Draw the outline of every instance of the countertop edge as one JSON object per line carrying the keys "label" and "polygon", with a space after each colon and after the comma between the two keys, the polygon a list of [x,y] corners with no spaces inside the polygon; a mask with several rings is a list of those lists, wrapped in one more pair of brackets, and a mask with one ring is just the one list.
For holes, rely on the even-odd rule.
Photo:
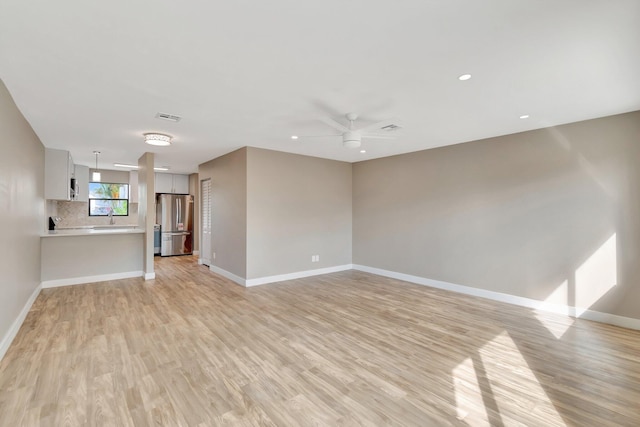
{"label": "countertop edge", "polygon": [[41,238],[62,237],[92,236],[116,235],[137,234],[144,234],[146,230],[142,229],[133,229],[113,230],[109,229],[103,230],[79,229],[74,229],[72,233],[71,230],[61,230],[53,232],[45,233],[41,234]]}

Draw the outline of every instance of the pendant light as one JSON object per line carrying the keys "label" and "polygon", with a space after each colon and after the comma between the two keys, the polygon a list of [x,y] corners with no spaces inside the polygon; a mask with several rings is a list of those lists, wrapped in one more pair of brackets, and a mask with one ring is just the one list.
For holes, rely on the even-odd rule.
{"label": "pendant light", "polygon": [[96,166],[94,171],[92,174],[92,181],[95,182],[100,182],[101,180],[101,175],[99,171],[98,170],[98,156],[100,153],[100,151],[93,151],[94,155],[95,153],[96,162]]}

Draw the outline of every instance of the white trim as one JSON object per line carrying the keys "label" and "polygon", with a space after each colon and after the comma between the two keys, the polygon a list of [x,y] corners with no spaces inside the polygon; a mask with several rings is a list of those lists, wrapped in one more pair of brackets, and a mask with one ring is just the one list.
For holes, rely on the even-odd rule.
{"label": "white trim", "polygon": [[34,303],[42,288],[42,284],[39,284],[33,292],[22,309],[17,318],[16,318],[7,332],[0,342],[0,360],[2,360],[23,323],[30,310],[33,303]]}
{"label": "white trim", "polygon": [[75,285],[121,279],[137,277],[147,277],[147,275],[153,275],[154,278],[156,273],[149,273],[145,274],[141,271],[132,271],[130,272],[126,272],[109,274],[90,276],[60,279],[44,281],[41,283],[42,288],[50,288],[64,286]]}
{"label": "white trim", "polygon": [[192,255],[199,255],[199,250],[194,250],[192,253]]}
{"label": "white trim", "polygon": [[337,266],[291,273],[281,275],[267,276],[259,278],[249,279],[245,279],[218,267],[213,265],[208,266],[211,271],[229,279],[242,286],[249,287],[271,283],[319,275],[332,273],[341,271],[350,270],[354,267],[350,264]]}
{"label": "white trim", "polygon": [[240,285],[245,286],[246,286],[246,280],[232,273],[213,265],[209,266],[210,271],[211,271],[224,277],[231,280]]}
{"label": "white trim", "polygon": [[156,278],[156,276],[155,272],[150,272],[152,273],[144,273],[144,280],[152,280]]}
{"label": "white trim", "polygon": [[347,263],[346,265],[336,266],[312,270],[309,270],[291,273],[279,275],[261,277],[261,278],[248,279],[244,282],[246,287],[256,286],[276,282],[301,278],[338,272],[353,269],[353,265]]}
{"label": "white trim", "polygon": [[597,322],[609,324],[622,327],[636,330],[640,330],[640,319],[631,318],[612,314],[590,310],[586,310],[578,316],[572,316]]}
{"label": "white trim", "polygon": [[625,317],[607,313],[557,304],[548,303],[543,301],[502,293],[471,287],[440,281],[372,267],[354,264],[353,269],[408,282],[445,290],[479,297],[548,312],[552,312],[570,316],[618,326],[633,329],[640,330],[640,319]]}

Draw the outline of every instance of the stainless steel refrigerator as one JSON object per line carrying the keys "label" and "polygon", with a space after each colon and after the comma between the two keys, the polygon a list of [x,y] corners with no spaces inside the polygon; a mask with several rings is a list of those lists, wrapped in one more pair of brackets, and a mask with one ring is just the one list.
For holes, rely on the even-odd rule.
{"label": "stainless steel refrigerator", "polygon": [[156,201],[156,223],[160,224],[161,238],[161,247],[160,256],[186,255],[193,253],[193,196],[189,195],[165,194],[158,194]]}

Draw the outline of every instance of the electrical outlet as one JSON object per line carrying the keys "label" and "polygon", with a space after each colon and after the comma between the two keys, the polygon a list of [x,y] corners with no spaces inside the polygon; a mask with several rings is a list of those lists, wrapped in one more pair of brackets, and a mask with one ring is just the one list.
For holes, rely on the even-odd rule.
{"label": "electrical outlet", "polygon": [[312,255],[312,257],[311,261],[314,262],[319,262],[319,255]]}
{"label": "electrical outlet", "polygon": [[213,259],[215,260],[216,258],[216,254],[214,251],[212,254]]}

